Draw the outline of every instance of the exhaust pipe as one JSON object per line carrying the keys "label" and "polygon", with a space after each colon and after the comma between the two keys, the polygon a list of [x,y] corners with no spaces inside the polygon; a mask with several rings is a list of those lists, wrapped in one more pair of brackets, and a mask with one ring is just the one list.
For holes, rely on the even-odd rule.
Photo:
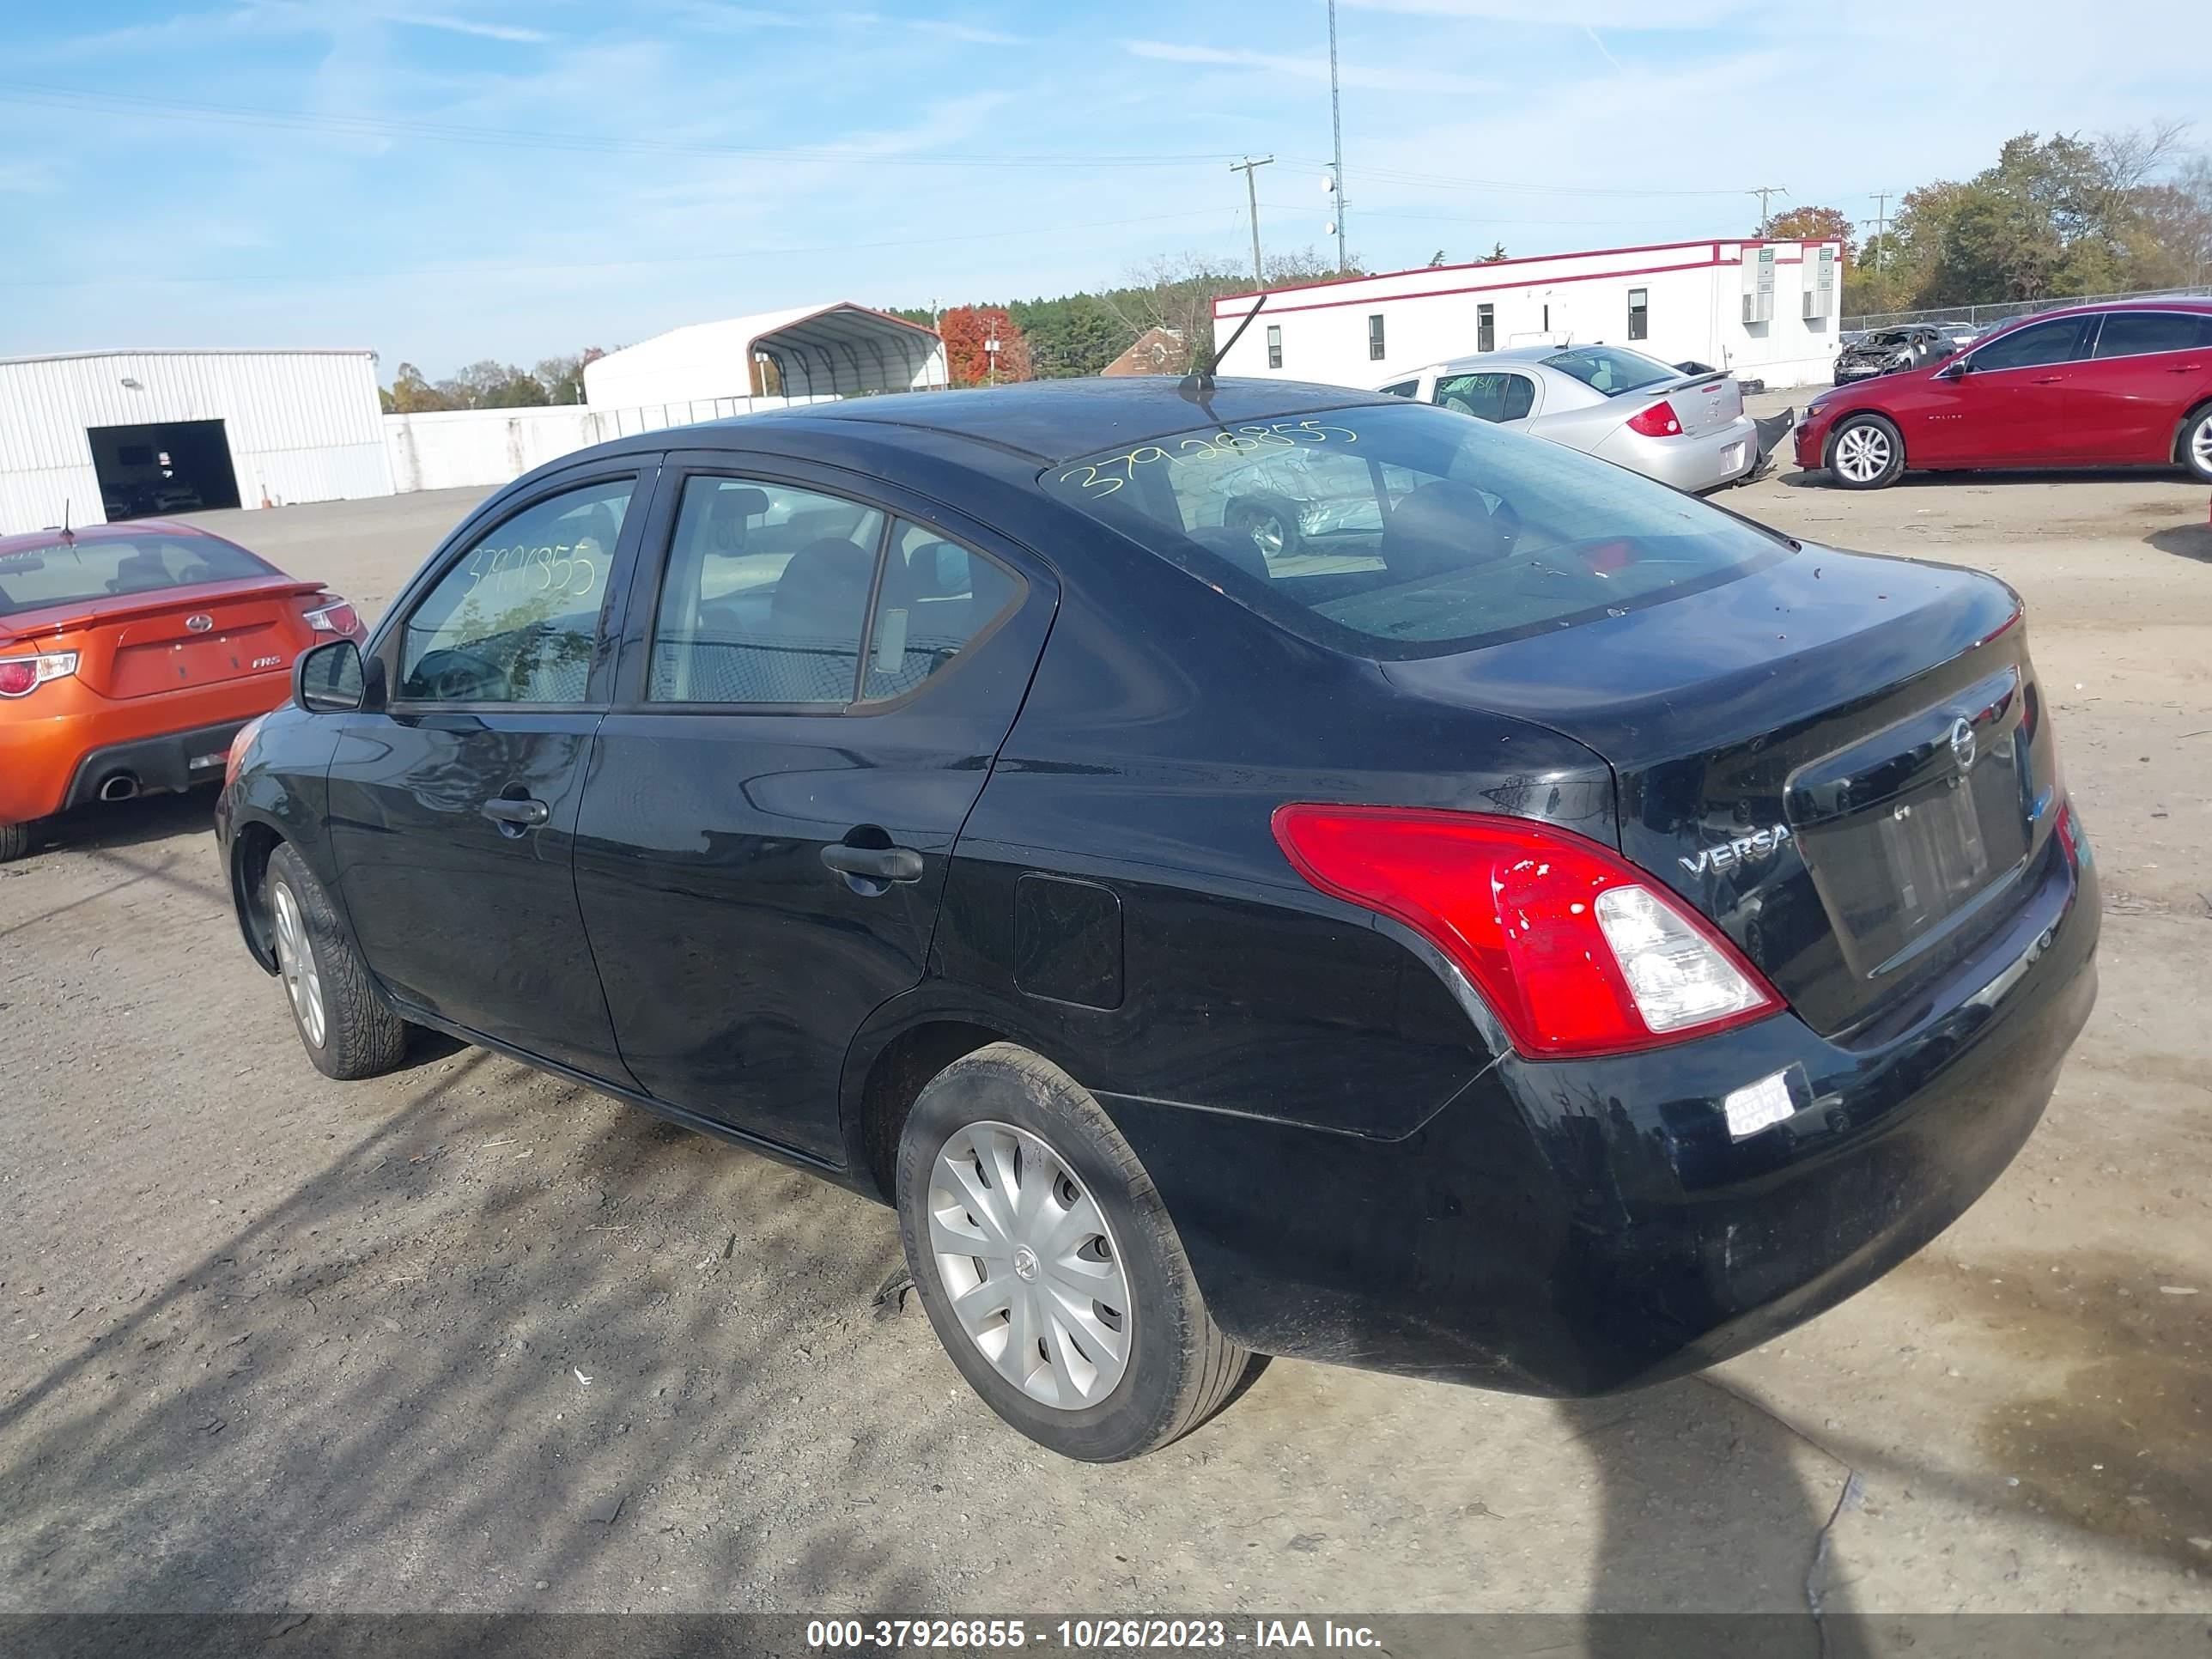
{"label": "exhaust pipe", "polygon": [[139,781],[134,775],[128,772],[120,772],[106,777],[99,787],[98,796],[102,802],[120,802],[134,799],[140,792]]}

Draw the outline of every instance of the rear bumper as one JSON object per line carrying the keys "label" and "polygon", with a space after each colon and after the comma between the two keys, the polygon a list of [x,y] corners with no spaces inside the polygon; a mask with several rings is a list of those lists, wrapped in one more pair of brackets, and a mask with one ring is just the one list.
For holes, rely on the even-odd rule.
{"label": "rear bumper", "polygon": [[66,809],[99,800],[103,786],[112,779],[127,776],[135,782],[137,793],[173,792],[222,781],[229,743],[249,721],[239,720],[182,732],[106,745],[87,753],[78,764],[63,804]]}
{"label": "rear bumper", "polygon": [[72,679],[52,682],[18,702],[0,705],[0,823],[30,822],[97,797],[100,782],[118,770],[134,770],[145,790],[175,789],[222,778],[222,766],[193,769],[189,761],[209,752],[221,754],[238,726],[283,701],[289,690],[289,675],[266,673],[189,690],[135,699],[107,699]]}
{"label": "rear bumper", "polygon": [[[1909,1029],[1831,1042],[1790,1014],[1655,1054],[1579,1063],[1501,1061],[1413,1134],[1389,1143],[1105,1097],[1165,1199],[1214,1316],[1231,1336],[1256,1350],[1532,1393],[1579,1396],[1645,1384],[1712,1364],[1786,1330],[1869,1284],[1942,1231],[1999,1176],[2040,1119],[2063,1058],[2094,1005],[2099,915],[2093,871],[2067,857],[2051,838],[2031,899],[1973,960],[1923,996]],[[1803,1068],[1812,1103],[1792,1118],[1739,1141],[1729,1137],[1720,1103],[1727,1092],[1793,1066]]]}
{"label": "rear bumper", "polygon": [[1679,489],[1692,493],[1710,490],[1734,482],[1753,471],[1761,458],[1757,425],[1748,415],[1741,415],[1727,425],[1694,436],[1646,438],[1620,428],[1599,447],[1598,455]]}

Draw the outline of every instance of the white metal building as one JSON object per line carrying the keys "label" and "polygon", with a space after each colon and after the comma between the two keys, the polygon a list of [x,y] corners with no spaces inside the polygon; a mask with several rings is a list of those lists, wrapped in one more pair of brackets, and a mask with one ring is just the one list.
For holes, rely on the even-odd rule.
{"label": "white metal building", "polygon": [[583,369],[586,404],[614,406],[671,404],[781,394],[799,398],[915,390],[947,383],[942,341],[932,329],[849,302],[835,302],[684,326],[602,356]]}
{"label": "white metal building", "polygon": [[[1841,244],[1741,239],[1705,240],[1423,269],[1268,290],[1261,314],[1220,364],[1221,373],[1373,388],[1437,361],[1517,344],[1604,343],[1628,346],[1670,362],[1696,360],[1778,386],[1828,382],[1837,351],[1842,277]],[[1216,337],[1225,341],[1254,306],[1253,294],[1220,298],[1213,307]]]}
{"label": "white metal building", "polygon": [[378,396],[374,355],[369,351],[132,350],[0,359],[0,533],[122,518],[227,506],[257,506],[389,495],[392,487]]}

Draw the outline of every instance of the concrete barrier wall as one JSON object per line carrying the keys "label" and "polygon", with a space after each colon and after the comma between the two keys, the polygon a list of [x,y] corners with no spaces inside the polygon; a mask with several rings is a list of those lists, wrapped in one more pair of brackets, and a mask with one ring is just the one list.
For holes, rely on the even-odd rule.
{"label": "concrete barrier wall", "polygon": [[617,437],[835,398],[734,398],[614,408],[580,405],[387,415],[382,418],[394,488],[398,492],[498,485],[546,463]]}

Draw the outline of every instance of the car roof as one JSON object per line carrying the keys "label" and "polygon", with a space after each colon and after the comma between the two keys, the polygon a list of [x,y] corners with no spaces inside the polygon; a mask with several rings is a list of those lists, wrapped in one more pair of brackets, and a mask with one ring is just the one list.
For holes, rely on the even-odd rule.
{"label": "car roof", "polygon": [[[138,520],[71,526],[70,533],[78,544],[126,539],[149,532],[168,536],[218,540],[224,539],[186,523],[155,519]],[[41,530],[0,536],[0,556],[57,544],[63,526],[54,526]]]}
{"label": "car roof", "polygon": [[[737,416],[683,428],[681,442],[692,448],[750,447],[764,432],[801,431],[827,422],[927,431],[975,441],[1047,465],[1129,443],[1214,424],[1228,426],[1382,401],[1381,393],[1303,382],[1244,378],[1221,379],[1202,399],[1182,395],[1179,379],[1162,376],[1043,380],[995,388],[873,396]],[[664,430],[640,435],[651,442],[627,447],[669,447],[672,434]]]}

